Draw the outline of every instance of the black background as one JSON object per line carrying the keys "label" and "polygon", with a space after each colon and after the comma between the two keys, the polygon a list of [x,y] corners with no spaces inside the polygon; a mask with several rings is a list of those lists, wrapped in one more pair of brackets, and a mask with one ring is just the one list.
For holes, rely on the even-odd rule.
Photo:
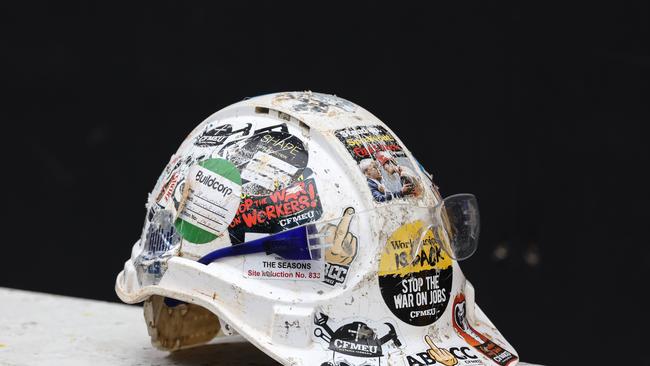
{"label": "black background", "polygon": [[142,227],[145,199],[162,169],[187,133],[208,115],[243,98],[277,91],[310,90],[338,95],[365,107],[387,123],[434,176],[443,193],[472,192],[478,196],[482,214],[482,239],[476,255],[461,264],[476,288],[478,303],[526,361],[555,365],[620,363],[647,364],[647,306],[638,301],[648,289],[650,259],[647,229],[649,151],[647,141],[650,60],[648,3],[587,5],[502,3],[414,5],[398,2],[380,5],[370,1],[342,3],[318,2],[214,2],[211,6],[164,1],[119,6],[112,2],[34,2],[10,8],[2,4],[2,108],[5,220],[0,269],[0,286],[115,301],[114,281]]}

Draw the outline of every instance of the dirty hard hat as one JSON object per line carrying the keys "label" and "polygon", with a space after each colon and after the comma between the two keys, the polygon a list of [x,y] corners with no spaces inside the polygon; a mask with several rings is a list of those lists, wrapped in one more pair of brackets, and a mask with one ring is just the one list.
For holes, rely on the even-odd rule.
{"label": "dirty hard hat", "polygon": [[[126,303],[144,302],[145,320],[154,345],[162,349],[176,350],[238,335],[265,353],[284,365],[443,365],[517,364],[518,355],[475,303],[473,286],[465,279],[458,263],[475,253],[479,231],[479,215],[476,199],[470,194],[458,194],[442,199],[430,176],[387,125],[361,107],[337,96],[308,92],[286,92],[250,98],[220,110],[195,127],[171,157],[147,199],[144,227],[115,283],[116,293]],[[389,160],[398,168],[382,166]],[[399,169],[398,174],[384,170],[389,168]]]}

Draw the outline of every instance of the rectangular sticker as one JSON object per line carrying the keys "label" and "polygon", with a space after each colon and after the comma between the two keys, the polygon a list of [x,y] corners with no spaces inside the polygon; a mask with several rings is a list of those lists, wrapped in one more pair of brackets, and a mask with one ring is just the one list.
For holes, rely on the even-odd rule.
{"label": "rectangular sticker", "polygon": [[[256,254],[245,256],[243,265],[245,278],[250,278],[274,280],[284,280],[321,281],[323,277],[324,266],[323,261],[311,260],[288,260],[272,255]],[[247,233],[245,238],[246,242],[270,235],[268,234],[263,234]]]}
{"label": "rectangular sticker", "polygon": [[359,126],[337,130],[333,133],[343,144],[351,156],[357,164],[359,169],[365,177],[373,198],[377,202],[385,202],[397,199],[420,197],[423,191],[423,185],[419,176],[415,171],[412,164],[403,148],[393,135],[382,126]]}
{"label": "rectangular sticker", "polygon": [[455,297],[453,305],[453,326],[456,331],[464,340],[478,351],[500,366],[506,366],[518,359],[516,355],[502,347],[498,345],[481,333],[475,330],[468,322],[466,316],[466,303],[464,294],[461,293]]}

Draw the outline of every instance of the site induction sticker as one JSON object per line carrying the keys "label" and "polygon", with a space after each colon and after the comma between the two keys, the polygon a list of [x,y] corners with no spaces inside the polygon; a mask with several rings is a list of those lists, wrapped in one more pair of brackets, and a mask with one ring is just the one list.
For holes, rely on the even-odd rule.
{"label": "site induction sticker", "polygon": [[[420,220],[415,222],[403,225],[394,232],[388,240],[381,257],[379,267],[379,285],[382,296],[386,304],[393,314],[406,323],[416,326],[427,326],[439,319],[448,304],[452,283],[452,260],[444,251],[434,237],[434,233],[430,230],[422,236],[422,229],[423,225]],[[414,253],[418,248],[419,238],[423,238],[418,253]]]}
{"label": "site induction sticker", "polygon": [[468,322],[466,316],[466,303],[464,294],[461,293],[455,297],[453,305],[453,314],[452,319],[454,328],[459,335],[468,343],[498,365],[505,366],[518,359],[516,355],[509,351],[501,347],[481,333],[475,330]]}
{"label": "site induction sticker", "polygon": [[[278,256],[261,254],[245,255],[243,266],[244,271],[244,276],[248,278],[265,279],[281,279],[315,281],[321,281],[323,277],[324,265],[322,261],[304,260],[290,260],[284,259]],[[249,241],[253,240],[270,235],[270,234],[247,233],[244,240]]]}
{"label": "site induction sticker", "polygon": [[184,198],[175,225],[182,237],[192,243],[201,244],[210,242],[226,231],[239,206],[241,191],[241,179],[238,169],[230,162],[223,159],[208,159],[191,167],[188,174],[183,194]]}

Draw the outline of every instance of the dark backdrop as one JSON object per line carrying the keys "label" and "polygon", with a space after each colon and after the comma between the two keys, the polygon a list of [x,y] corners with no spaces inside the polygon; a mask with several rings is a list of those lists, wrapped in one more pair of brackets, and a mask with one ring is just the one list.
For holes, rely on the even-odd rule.
{"label": "dark backdrop", "polygon": [[648,150],[647,137],[650,55],[648,44],[649,5],[597,5],[449,4],[418,7],[397,2],[382,7],[370,1],[343,3],[215,2],[210,6],[159,1],[149,5],[43,1],[10,8],[2,4],[2,121],[4,149],[5,220],[0,269],[0,285],[117,302],[113,282],[142,227],[145,200],[159,173],[187,133],[208,115],[243,98],[277,91],[310,90],[336,94],[362,105],[388,124],[436,178],[443,193],[472,192],[478,196],[482,212],[482,238],[477,254],[461,265],[477,289],[478,302],[525,360],[555,365],[620,362],[646,365],[647,315],[637,300],[648,288],[650,258],[646,236],[648,197]]}

